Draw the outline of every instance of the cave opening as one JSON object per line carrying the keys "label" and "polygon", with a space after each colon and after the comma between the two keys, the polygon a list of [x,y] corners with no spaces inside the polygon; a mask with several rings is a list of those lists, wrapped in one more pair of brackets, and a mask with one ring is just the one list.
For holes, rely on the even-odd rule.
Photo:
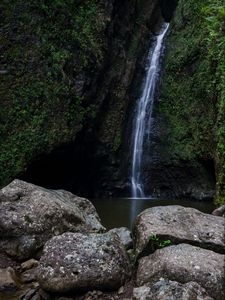
{"label": "cave opening", "polygon": [[97,176],[99,175],[98,171],[102,162],[102,158],[93,157],[95,146],[93,139],[86,142],[82,139],[82,134],[80,134],[75,141],[58,147],[48,154],[44,154],[31,163],[23,174],[19,178],[28,182],[50,189],[62,189],[67,190],[79,196],[93,198],[95,195],[96,185],[98,180]]}

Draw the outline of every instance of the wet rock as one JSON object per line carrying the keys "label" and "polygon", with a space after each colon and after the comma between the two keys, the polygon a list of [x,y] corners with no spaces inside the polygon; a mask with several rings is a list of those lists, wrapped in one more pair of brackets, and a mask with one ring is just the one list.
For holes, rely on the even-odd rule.
{"label": "wet rock", "polygon": [[110,289],[116,289],[120,287],[130,275],[130,270],[129,261],[124,248],[117,235],[108,233],[102,234],[63,233],[63,235],[55,237],[45,244],[43,255],[40,260],[40,265],[38,275],[38,280],[42,288],[47,291],[52,292],[64,293],[75,290]]}
{"label": "wet rock", "polygon": [[26,284],[27,283],[33,282],[37,281],[37,268],[39,264],[40,263],[36,260],[32,258],[22,263],[20,269],[21,275],[20,273],[20,278],[21,282]]}
{"label": "wet rock", "polygon": [[111,233],[116,233],[119,237],[121,241],[121,242],[127,250],[132,248],[133,246],[133,242],[131,237],[131,233],[129,229],[125,227],[120,227],[122,228],[114,228],[108,232]]}
{"label": "wet rock", "polygon": [[136,253],[138,257],[154,252],[158,242],[158,248],[164,245],[165,241],[171,241],[172,244],[186,243],[202,247],[203,248],[210,249],[220,253],[225,253],[225,239],[224,235],[225,219],[221,217],[218,217],[203,213],[193,208],[188,208],[176,205],[172,206],[163,206],[150,208],[142,212],[136,219],[134,229],[134,241]]}
{"label": "wet rock", "polygon": [[17,282],[16,281],[16,275],[14,269],[10,267],[9,267],[5,269],[0,269],[0,292],[10,292],[18,289],[19,286]]}
{"label": "wet rock", "polygon": [[20,279],[22,283],[26,283],[35,282],[37,279],[37,268],[33,268],[33,269],[28,270],[24,272],[21,274]]}
{"label": "wet rock", "polygon": [[193,300],[213,300],[213,298],[209,297],[204,289],[200,285],[195,282],[189,282],[185,284],[180,283],[175,281],[166,280],[162,278],[157,282],[148,286],[143,286],[136,288],[134,288],[133,293],[133,300],[188,300],[192,299]]}
{"label": "wet rock", "polygon": [[66,231],[77,232],[98,232],[104,230],[104,227],[100,224],[100,220],[93,205],[86,199],[80,198],[68,192],[61,190],[56,191],[48,190],[32,184],[19,180],[15,180],[0,191],[0,213],[1,217],[0,224],[0,248],[10,256],[18,260],[24,260],[34,256],[39,249],[43,246],[45,242],[53,236],[61,234]]}
{"label": "wet rock", "polygon": [[41,299],[46,300],[51,300],[52,299],[51,296],[41,289],[39,289],[39,294],[41,298]]}
{"label": "wet rock", "polygon": [[38,262],[38,261],[34,259],[29,259],[31,260],[26,261],[21,264],[21,269],[22,271],[26,271],[31,269],[37,267],[39,263]]}
{"label": "wet rock", "polygon": [[212,212],[212,215],[224,217],[225,215],[225,205],[222,206],[216,209]]}
{"label": "wet rock", "polygon": [[28,290],[22,297],[21,296],[22,300],[30,300],[34,298],[32,297],[35,297],[37,290],[38,289],[32,289]]}
{"label": "wet rock", "polygon": [[52,297],[38,287],[33,287],[35,288],[31,288],[26,291],[19,299],[22,300],[51,300],[52,298]]}
{"label": "wet rock", "polygon": [[219,254],[212,251],[185,244],[179,244],[181,245],[172,246],[161,249],[146,257],[140,259],[137,274],[137,285],[140,286],[157,282],[161,278],[177,281],[183,284],[190,282],[196,282],[205,289],[209,296],[217,300],[221,300],[225,295],[225,291],[224,287],[225,279],[224,269],[225,265],[225,255]]}

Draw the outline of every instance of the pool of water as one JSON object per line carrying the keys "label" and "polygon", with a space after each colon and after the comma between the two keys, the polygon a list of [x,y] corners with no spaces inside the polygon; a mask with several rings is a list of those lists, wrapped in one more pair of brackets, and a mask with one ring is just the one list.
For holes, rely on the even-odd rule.
{"label": "pool of water", "polygon": [[212,202],[204,202],[188,200],[174,200],[152,199],[134,199],[122,198],[120,199],[95,199],[91,200],[97,211],[101,219],[103,225],[108,229],[125,226],[131,229],[133,222],[138,214],[144,210],[148,208],[157,206],[176,205],[181,205],[187,207],[192,207],[206,213],[211,213],[215,208]]}

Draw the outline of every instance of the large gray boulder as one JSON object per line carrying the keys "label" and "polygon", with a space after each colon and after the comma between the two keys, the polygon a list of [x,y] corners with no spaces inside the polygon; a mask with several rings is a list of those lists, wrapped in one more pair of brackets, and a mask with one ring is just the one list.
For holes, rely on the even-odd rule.
{"label": "large gray boulder", "polygon": [[146,257],[140,258],[137,273],[137,286],[141,286],[151,284],[157,282],[161,277],[170,280],[179,282],[183,284],[190,282],[196,282],[206,290],[209,296],[217,300],[224,299],[225,293],[225,276],[224,272],[225,264],[225,255],[219,254],[212,251],[185,244],[179,244],[181,245],[171,246],[158,250],[154,253]]}
{"label": "large gray boulder", "polygon": [[162,277],[158,282],[133,289],[133,300],[190,300],[213,300],[213,298],[208,295],[204,288],[201,287],[198,283],[194,282],[189,282],[184,284],[174,281],[166,280]]}
{"label": "large gray boulder", "polygon": [[117,235],[108,233],[102,234],[63,233],[63,235],[54,237],[45,244],[43,255],[40,260],[40,265],[38,275],[38,280],[42,288],[47,291],[57,293],[64,293],[76,290],[87,290],[98,289],[102,290],[107,289],[116,289],[120,287],[130,275],[130,267],[128,258],[126,252]]}
{"label": "large gray boulder", "polygon": [[193,208],[188,208],[176,205],[172,206],[162,206],[150,208],[139,214],[135,222],[134,229],[134,242],[136,254],[139,257],[154,252],[155,248],[163,246],[164,242],[169,240],[173,244],[186,243],[213,250],[219,253],[225,253],[225,236],[224,234],[225,222],[224,218],[203,213]]}
{"label": "large gray boulder", "polygon": [[80,198],[68,192],[61,190],[56,191],[48,190],[32,184],[19,180],[15,180],[0,191],[0,249],[12,257],[19,260],[25,260],[35,255],[36,253],[44,244],[48,240],[52,237],[67,231],[76,232],[101,232],[105,228],[100,224],[100,220],[93,205],[86,199]]}

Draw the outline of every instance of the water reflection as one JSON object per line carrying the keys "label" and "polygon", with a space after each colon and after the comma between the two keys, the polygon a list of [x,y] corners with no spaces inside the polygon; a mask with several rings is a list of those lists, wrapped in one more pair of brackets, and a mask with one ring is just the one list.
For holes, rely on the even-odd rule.
{"label": "water reflection", "polygon": [[123,198],[121,199],[96,199],[92,200],[92,202],[96,208],[99,215],[102,221],[102,224],[108,229],[116,227],[127,226],[125,227],[131,228],[134,220],[139,213],[148,208],[156,206],[177,205],[181,205],[187,207],[192,207],[206,213],[210,213],[214,210],[214,206],[212,202],[200,202],[188,200],[174,200],[152,199],[133,199]]}

